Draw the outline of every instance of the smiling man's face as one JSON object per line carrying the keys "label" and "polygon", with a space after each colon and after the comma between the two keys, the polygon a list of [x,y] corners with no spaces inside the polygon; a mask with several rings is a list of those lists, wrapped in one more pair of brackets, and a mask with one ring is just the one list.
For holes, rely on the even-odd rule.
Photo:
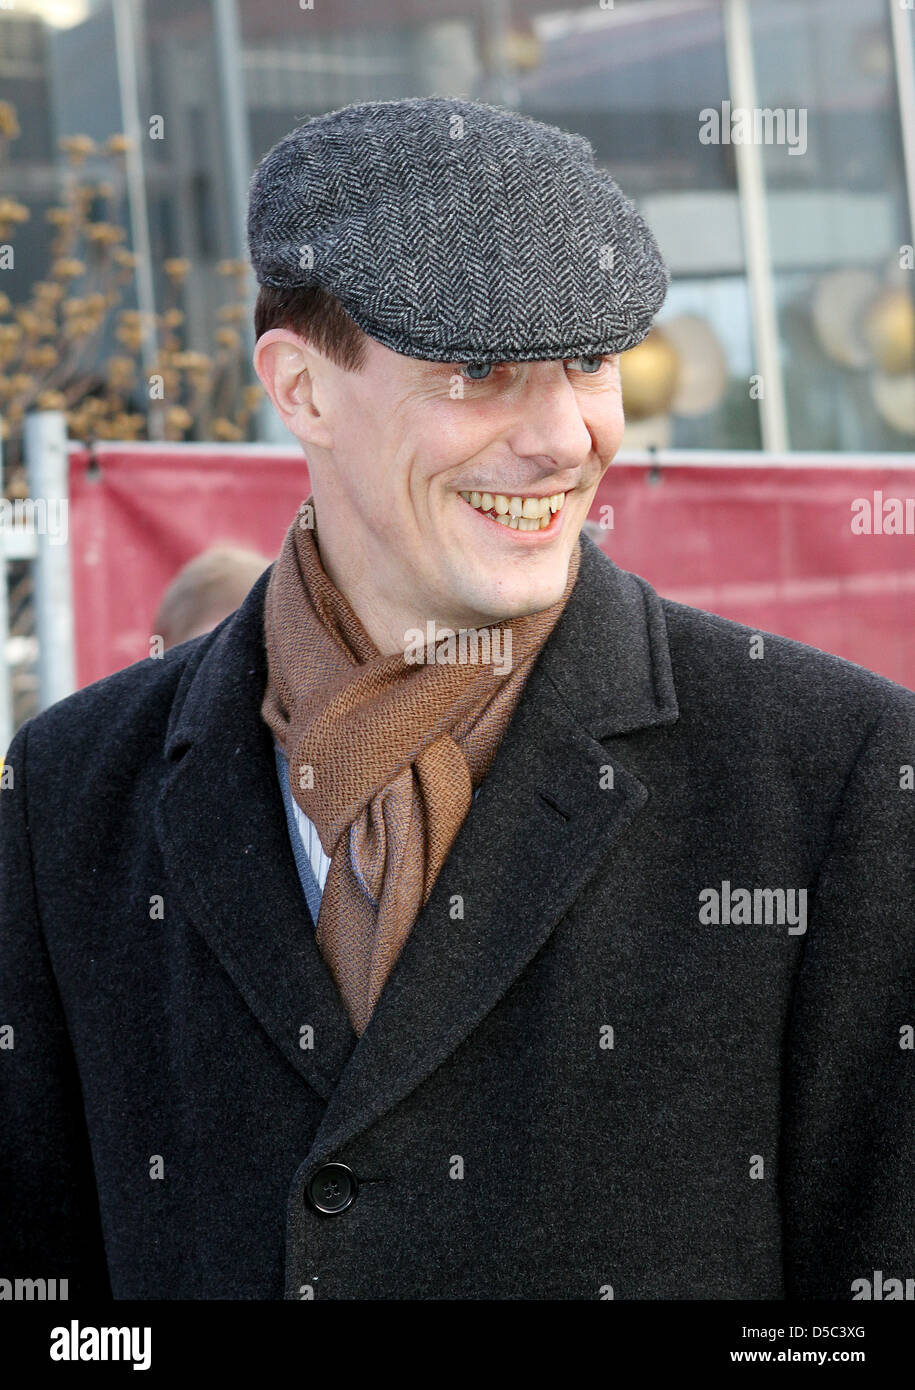
{"label": "smiling man's face", "polygon": [[478,628],[545,609],[562,598],[570,559],[601,477],[620,446],[624,424],[618,357],[499,364],[491,367],[429,362],[395,353],[369,337],[362,370],[345,371],[288,330],[273,329],[259,340],[254,363],[285,424],[304,446],[315,500],[319,549],[326,572],[346,596],[381,651],[402,650],[408,629],[433,621],[440,626]]}

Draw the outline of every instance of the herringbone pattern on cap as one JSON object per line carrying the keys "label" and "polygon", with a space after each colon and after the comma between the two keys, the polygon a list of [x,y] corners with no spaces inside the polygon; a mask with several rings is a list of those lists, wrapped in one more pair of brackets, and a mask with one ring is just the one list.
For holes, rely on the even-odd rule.
{"label": "herringbone pattern on cap", "polygon": [[647,223],[608,173],[596,166],[592,146],[584,137],[486,103],[436,97],[354,104],[309,120],[278,142],[260,161],[249,186],[248,247],[259,283],[280,287],[321,285],[336,295],[364,331],[395,351],[432,361],[536,360],[623,351],[643,339],[665,297],[670,278]]}

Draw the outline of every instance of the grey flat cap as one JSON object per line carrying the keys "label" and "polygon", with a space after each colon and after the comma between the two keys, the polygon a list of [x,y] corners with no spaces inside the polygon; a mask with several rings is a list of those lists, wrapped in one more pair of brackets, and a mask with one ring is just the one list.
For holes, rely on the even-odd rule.
{"label": "grey flat cap", "polygon": [[667,291],[669,275],[647,224],[609,175],[596,167],[588,139],[490,104],[435,97],[353,104],[309,120],[279,141],[260,161],[249,184],[248,248],[258,283],[281,288],[320,285],[335,295],[363,331],[394,351],[423,359],[451,362],[555,359],[616,352],[632,347],[646,335]]}

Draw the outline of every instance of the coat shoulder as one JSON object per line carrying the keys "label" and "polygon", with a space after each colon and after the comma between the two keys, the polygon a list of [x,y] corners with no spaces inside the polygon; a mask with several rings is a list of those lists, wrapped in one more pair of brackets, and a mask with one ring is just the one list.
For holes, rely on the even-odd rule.
{"label": "coat shoulder", "polygon": [[674,677],[681,703],[699,703],[741,711],[740,722],[765,718],[772,728],[795,732],[804,727],[812,739],[827,729],[853,735],[872,725],[881,715],[888,714],[915,730],[915,691],[860,665],[797,640],[666,599],[661,599]]}
{"label": "coat shoulder", "polygon": [[115,767],[127,774],[162,751],[173,705],[183,678],[193,672],[214,638],[213,630],[169,649],[160,658],[145,658],[82,688],[25,721],[12,741],[7,758],[12,762],[28,741],[29,777],[40,776],[43,770],[67,768],[73,787],[111,773]]}

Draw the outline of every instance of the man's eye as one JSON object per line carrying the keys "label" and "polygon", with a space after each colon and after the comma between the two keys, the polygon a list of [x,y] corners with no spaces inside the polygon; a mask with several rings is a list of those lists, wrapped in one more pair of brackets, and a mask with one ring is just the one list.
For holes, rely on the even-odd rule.
{"label": "man's eye", "polygon": [[481,380],[486,378],[490,373],[492,369],[492,364],[479,362],[472,362],[464,365],[463,371],[466,376],[473,380]]}
{"label": "man's eye", "polygon": [[603,365],[605,360],[603,356],[585,356],[571,360],[580,365],[580,369],[587,374],[593,374],[599,371]]}

